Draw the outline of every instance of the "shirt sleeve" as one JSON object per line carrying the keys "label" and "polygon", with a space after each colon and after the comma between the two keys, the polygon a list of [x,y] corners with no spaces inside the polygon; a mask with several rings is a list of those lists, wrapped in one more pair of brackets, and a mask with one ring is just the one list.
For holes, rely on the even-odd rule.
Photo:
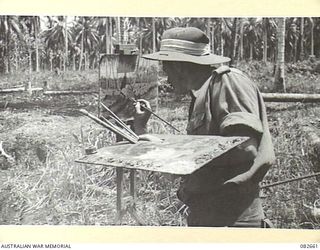
{"label": "shirt sleeve", "polygon": [[215,82],[212,90],[211,105],[211,109],[213,112],[213,116],[216,120],[219,126],[219,131],[221,135],[228,135],[230,131],[237,131],[238,128],[251,130],[260,135],[263,133],[263,128],[259,113],[259,103],[257,93],[257,88],[251,80],[243,74],[241,73],[230,72],[230,73],[222,75],[221,79]]}
{"label": "shirt sleeve", "polygon": [[258,133],[260,141],[257,154],[253,164],[250,168],[249,173],[249,179],[255,182],[259,182],[266,173],[275,159],[275,157],[271,137],[269,130],[267,117],[264,102],[256,85],[245,75],[239,71],[231,71],[230,73],[224,74],[213,82],[210,93],[211,93],[210,103],[213,117],[218,125],[220,134],[225,136],[232,135],[237,135],[237,131],[253,132]]}

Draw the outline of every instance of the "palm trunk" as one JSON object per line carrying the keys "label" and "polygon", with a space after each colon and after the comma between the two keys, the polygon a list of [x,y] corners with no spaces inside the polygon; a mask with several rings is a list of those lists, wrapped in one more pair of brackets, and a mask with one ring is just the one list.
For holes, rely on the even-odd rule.
{"label": "palm trunk", "polygon": [[63,64],[64,71],[66,71],[68,63],[68,40],[67,25],[67,16],[65,16],[64,29],[65,47],[64,62],[64,66]]}
{"label": "palm trunk", "polygon": [[118,44],[122,43],[121,42],[121,33],[122,35],[121,28],[121,18],[119,17],[116,18],[117,30],[117,36]]}
{"label": "palm trunk", "polygon": [[18,56],[19,58],[19,53],[16,42],[15,44],[15,67],[16,73],[19,69],[19,61]]}
{"label": "palm trunk", "polygon": [[110,52],[109,50],[110,54],[113,54],[113,41],[112,43],[113,29],[112,19],[110,16],[109,25],[109,38],[110,48],[109,46]]}
{"label": "palm trunk", "polygon": [[236,58],[237,39],[237,18],[234,18],[233,22],[232,31],[232,35],[231,39],[232,43],[230,54],[231,61],[230,64],[232,66],[235,64]]}
{"label": "palm trunk", "polygon": [[239,25],[241,25],[240,32],[240,41],[239,56],[239,60],[242,60],[243,58],[243,29],[244,25],[243,20],[241,20],[241,24]]}
{"label": "palm trunk", "polygon": [[314,57],[314,22],[312,18],[310,16],[311,28],[311,36],[310,41],[311,39],[311,47],[310,56],[313,57]]}
{"label": "palm trunk", "polygon": [[300,60],[303,60],[304,58],[304,19],[305,18],[301,17],[300,35]]}
{"label": "palm trunk", "polygon": [[10,32],[9,30],[6,36],[6,50],[7,54],[6,52],[7,59],[6,72],[7,74],[11,72],[10,61]]}
{"label": "palm trunk", "polygon": [[252,61],[253,59],[253,45],[251,42],[249,46],[250,46],[250,51],[249,60]]}
{"label": "palm trunk", "polygon": [[39,53],[38,36],[38,24],[37,20],[38,22],[36,15],[33,19],[34,25],[33,23],[34,27],[34,33],[35,45],[36,61],[36,72],[39,72]]}
{"label": "palm trunk", "polygon": [[157,52],[156,51],[156,31],[155,22],[155,18],[152,18],[152,32],[153,36],[151,37],[153,37],[152,42],[153,40],[153,53]]}
{"label": "palm trunk", "polygon": [[223,29],[223,22],[221,19],[220,34],[220,46],[221,52],[220,50],[222,57],[224,54],[224,41],[222,33]]}
{"label": "palm trunk", "polygon": [[105,49],[106,54],[110,54],[109,43],[109,19],[110,18],[106,17],[105,22],[105,41],[106,51]]}
{"label": "palm trunk", "polygon": [[277,47],[277,59],[275,73],[275,77],[274,81],[275,87],[278,91],[282,91],[285,92],[285,77],[284,73],[285,53],[285,18],[279,18],[278,28],[277,33],[277,40],[278,38]]}
{"label": "palm trunk", "polygon": [[263,38],[263,62],[266,63],[267,61],[267,44],[268,40],[267,27],[267,19],[265,18],[263,19],[264,24],[263,27],[264,25]]}
{"label": "palm trunk", "polygon": [[139,50],[140,58],[142,56],[143,52],[143,48],[142,44],[143,40],[143,36],[141,32],[140,37],[139,46]]}
{"label": "palm trunk", "polygon": [[64,56],[61,56],[61,53],[59,56],[59,70],[61,73],[64,69]]}
{"label": "palm trunk", "polygon": [[28,47],[29,61],[29,86],[28,84],[29,88],[30,89],[31,89],[32,79],[32,56],[31,45],[30,43]]}
{"label": "palm trunk", "polygon": [[215,34],[214,29],[214,22],[212,25],[211,39],[212,53],[215,53],[215,41],[214,40],[215,36],[214,32]]}
{"label": "palm trunk", "polygon": [[297,37],[295,37],[294,40],[294,51],[293,56],[294,58],[293,59],[295,63],[297,60],[297,55],[298,41]]}
{"label": "palm trunk", "polygon": [[80,56],[79,61],[79,66],[78,70],[80,71],[82,66],[83,53],[84,39],[84,31],[82,31],[81,40]]}
{"label": "palm trunk", "polygon": [[209,39],[209,43],[211,47],[212,42],[211,40],[210,29],[210,18],[206,18],[207,23],[206,28],[206,34]]}
{"label": "palm trunk", "polygon": [[84,66],[85,70],[88,70],[88,55],[86,51],[84,54]]}
{"label": "palm trunk", "polygon": [[36,72],[39,72],[39,51],[37,37],[35,40],[35,46],[36,60]]}
{"label": "palm trunk", "polygon": [[49,59],[50,66],[50,70],[52,73],[53,69],[53,60],[51,55]]}
{"label": "palm trunk", "polygon": [[74,53],[72,57],[73,61],[72,63],[73,67],[73,71],[77,70],[76,69],[76,56]]}

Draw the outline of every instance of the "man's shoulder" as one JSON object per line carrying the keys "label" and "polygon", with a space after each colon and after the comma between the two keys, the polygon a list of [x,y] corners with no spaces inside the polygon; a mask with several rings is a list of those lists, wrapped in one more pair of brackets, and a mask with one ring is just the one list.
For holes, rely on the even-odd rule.
{"label": "man's shoulder", "polygon": [[244,72],[236,68],[230,68],[230,75],[236,75],[244,77],[249,79],[249,76]]}
{"label": "man's shoulder", "polygon": [[247,88],[257,88],[256,84],[250,78],[246,73],[236,68],[230,68],[230,71],[226,73],[221,75],[221,80],[222,84],[235,85],[238,87]]}
{"label": "man's shoulder", "polygon": [[214,72],[218,75],[222,77],[223,76],[231,77],[233,76],[244,77],[249,79],[248,75],[242,71],[236,68],[231,67],[224,65],[215,69]]}

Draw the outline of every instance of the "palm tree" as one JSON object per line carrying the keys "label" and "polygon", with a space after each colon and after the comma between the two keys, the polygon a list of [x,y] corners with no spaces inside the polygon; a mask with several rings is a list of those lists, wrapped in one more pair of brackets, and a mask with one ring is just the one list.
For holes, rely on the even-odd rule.
{"label": "palm tree", "polygon": [[286,39],[287,51],[288,54],[290,59],[291,60],[295,62],[297,59],[298,44],[298,40],[300,35],[300,33],[298,29],[298,19],[296,18],[288,18],[286,23],[287,29]]}
{"label": "palm tree", "polygon": [[[53,21],[54,25],[50,28],[49,29],[44,31],[43,33],[44,39],[45,45],[46,43],[47,50],[51,50],[54,54],[59,56],[59,62],[60,68],[66,69],[66,66],[68,54],[68,49],[66,46],[72,42],[72,38],[71,33],[66,24],[65,17],[61,16],[57,16],[59,17]],[[63,56],[61,55],[64,54]]]}
{"label": "palm tree", "polygon": [[[237,18],[222,18],[222,23],[223,21],[224,26],[221,26],[221,36],[223,36],[223,42],[221,38],[221,46],[224,45],[223,50],[224,48],[224,53],[230,57],[231,59],[231,65],[235,59],[236,52],[237,34]],[[224,29],[222,28],[225,27]]]}
{"label": "palm tree", "polygon": [[0,72],[10,73],[11,69],[10,60],[11,53],[11,38],[14,33],[20,38],[22,37],[19,21],[17,16],[0,16],[0,57],[2,61],[2,65],[0,65]]}
{"label": "palm tree", "polygon": [[302,16],[300,19],[300,57],[299,55],[300,60],[303,60],[304,58],[304,19]]}
{"label": "palm tree", "polygon": [[310,55],[308,56],[313,57],[314,57],[314,33],[315,23],[314,18],[310,17],[308,17],[306,18],[308,22],[308,26],[306,30],[306,33],[310,33],[308,35],[307,42],[309,39],[310,49]]}
{"label": "palm tree", "polygon": [[254,47],[257,41],[258,37],[256,26],[257,22],[257,18],[248,18],[243,21],[243,45],[244,47],[243,52],[247,51],[245,50],[249,51],[248,56],[250,61],[252,61],[254,56]]}
{"label": "palm tree", "polygon": [[[35,54],[35,71],[39,73],[40,63],[40,57],[39,53],[40,39],[39,35],[40,33],[40,17],[38,16],[20,16],[19,19],[25,33],[25,34],[28,33],[30,37],[28,37],[28,42],[27,46],[29,47],[30,56],[32,56],[32,52],[34,48]],[[32,69],[32,58],[30,58],[31,65],[30,66]]]}
{"label": "palm tree", "polygon": [[80,44],[80,51],[79,66],[78,70],[80,71],[82,67],[83,56],[84,58],[85,56],[85,67],[87,67],[87,59],[89,54],[95,49],[96,49],[100,39],[98,33],[97,26],[98,22],[96,18],[92,17],[79,17],[77,23],[75,27],[74,32],[76,35],[75,40],[77,44]]}
{"label": "palm tree", "polygon": [[112,54],[112,44],[113,24],[113,17],[106,17],[104,18],[97,18],[97,28],[98,34],[100,38],[100,51],[101,53]]}
{"label": "palm tree", "polygon": [[[275,22],[274,18],[257,18],[255,27],[257,36],[257,39],[256,44],[257,44],[255,52],[256,52],[258,58],[262,58],[263,62],[267,62],[268,58],[272,58],[272,55],[276,54],[275,53],[276,43],[275,43],[277,26]],[[261,53],[261,49],[260,44],[262,47],[262,55]]]}
{"label": "palm tree", "polygon": [[278,48],[277,51],[278,51],[276,64],[275,75],[274,81],[275,87],[278,91],[281,91],[285,92],[285,77],[284,73],[285,53],[285,23],[286,19],[284,18],[278,18],[277,41]]}
{"label": "palm tree", "polygon": [[137,18],[128,18],[130,25],[130,30],[135,31],[136,36],[134,37],[141,53],[146,53],[155,50],[159,50],[160,46],[160,42],[163,32],[169,28],[178,27],[183,27],[190,26],[189,22],[191,18],[176,18],[178,17],[172,18],[162,18],[158,17],[150,18],[141,17]]}

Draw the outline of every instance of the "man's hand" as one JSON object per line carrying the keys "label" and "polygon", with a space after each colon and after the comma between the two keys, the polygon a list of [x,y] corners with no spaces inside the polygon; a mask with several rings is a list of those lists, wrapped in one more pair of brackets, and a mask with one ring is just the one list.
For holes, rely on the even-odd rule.
{"label": "man's hand", "polygon": [[250,176],[249,172],[245,172],[236,176],[231,179],[230,179],[225,182],[224,181],[224,185],[242,185],[246,184],[250,181],[251,175]]}
{"label": "man's hand", "polygon": [[134,130],[137,135],[144,134],[147,132],[147,123],[151,115],[151,113],[142,107],[145,107],[149,109],[151,109],[150,103],[147,101],[143,99],[136,100],[138,101],[134,103],[135,108],[134,121]]}

